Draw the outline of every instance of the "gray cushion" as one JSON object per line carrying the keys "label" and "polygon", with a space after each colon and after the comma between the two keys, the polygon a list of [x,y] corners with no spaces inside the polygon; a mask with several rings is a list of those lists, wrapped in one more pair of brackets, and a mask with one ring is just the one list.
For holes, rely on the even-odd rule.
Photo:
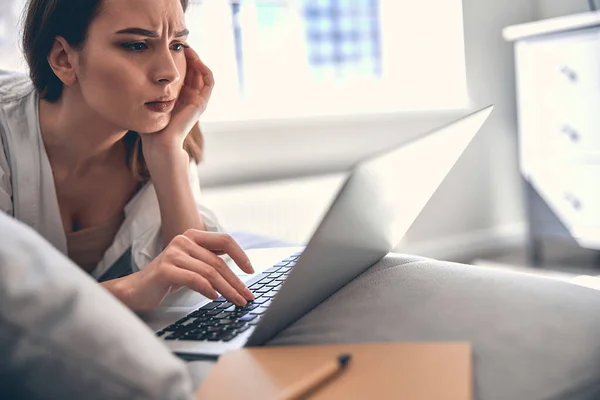
{"label": "gray cushion", "polygon": [[[476,399],[559,399],[566,398],[587,399],[600,398],[600,292],[566,283],[514,272],[490,269],[401,255],[390,255],[349,284],[273,339],[269,345],[317,344],[346,342],[395,341],[468,341],[472,343],[474,355],[474,383]],[[203,362],[190,366],[199,381],[205,376],[208,363]]]}
{"label": "gray cushion", "polygon": [[174,357],[145,324],[99,285],[31,229],[13,220],[0,212],[0,398],[62,399],[193,399],[192,382],[183,362]]}

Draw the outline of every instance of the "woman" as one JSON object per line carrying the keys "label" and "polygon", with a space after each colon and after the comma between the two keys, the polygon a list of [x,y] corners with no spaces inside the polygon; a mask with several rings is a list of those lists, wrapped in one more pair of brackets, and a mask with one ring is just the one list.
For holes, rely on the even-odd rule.
{"label": "woman", "polygon": [[212,74],[185,41],[188,33],[183,16],[188,0],[29,0],[24,21],[23,50],[30,69],[29,78],[0,71],[0,209],[34,228],[51,243],[99,280],[103,286],[133,310],[153,309],[169,294],[185,286],[212,298],[217,298],[217,291],[235,304],[243,305],[254,297],[217,254],[228,253],[244,272],[253,272],[248,258],[231,237],[218,232],[220,228],[213,214],[200,204],[197,167],[202,151],[202,138],[197,122],[209,99],[213,86]]}

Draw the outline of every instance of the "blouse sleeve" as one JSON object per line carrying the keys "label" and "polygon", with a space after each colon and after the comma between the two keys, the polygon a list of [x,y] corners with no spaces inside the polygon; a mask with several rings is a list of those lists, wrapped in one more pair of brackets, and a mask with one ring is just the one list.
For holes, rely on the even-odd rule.
{"label": "blouse sleeve", "polygon": [[0,122],[0,212],[4,212],[13,215],[12,190],[9,163],[5,153],[4,134],[2,125]]}

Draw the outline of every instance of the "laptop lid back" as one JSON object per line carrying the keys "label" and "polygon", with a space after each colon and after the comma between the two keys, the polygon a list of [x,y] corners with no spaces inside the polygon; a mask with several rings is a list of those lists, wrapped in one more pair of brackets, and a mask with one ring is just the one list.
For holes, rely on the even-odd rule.
{"label": "laptop lid back", "polygon": [[398,244],[490,114],[494,106],[490,106],[391,150],[371,157],[356,164],[310,240],[308,245],[248,341],[248,345],[262,344],[327,298],[386,255]]}

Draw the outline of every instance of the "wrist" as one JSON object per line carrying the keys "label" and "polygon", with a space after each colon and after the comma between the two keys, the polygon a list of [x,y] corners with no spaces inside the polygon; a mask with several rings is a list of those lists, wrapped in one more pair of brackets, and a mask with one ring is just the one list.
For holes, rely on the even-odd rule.
{"label": "wrist", "polygon": [[158,174],[169,174],[167,175],[180,174],[183,170],[187,170],[189,167],[190,158],[187,152],[183,148],[173,149],[164,148],[159,151],[156,151],[152,153],[144,154],[145,161],[149,171],[153,179],[156,179]]}
{"label": "wrist", "polygon": [[126,277],[122,277],[124,278],[120,278],[107,281],[101,283],[101,286],[108,290],[111,294],[125,305],[130,308],[130,294],[131,290],[130,286],[127,282]]}
{"label": "wrist", "polygon": [[187,153],[184,149],[184,141],[177,138],[169,140],[161,136],[164,133],[152,133],[154,134],[141,135],[142,151],[147,162],[152,162],[167,158],[178,158],[187,156]]}

